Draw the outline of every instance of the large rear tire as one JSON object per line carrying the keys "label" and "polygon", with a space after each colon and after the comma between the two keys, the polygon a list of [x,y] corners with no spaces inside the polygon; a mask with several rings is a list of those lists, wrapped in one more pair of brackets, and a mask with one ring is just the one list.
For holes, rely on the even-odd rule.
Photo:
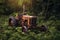
{"label": "large rear tire", "polygon": [[10,17],[9,20],[9,25],[12,26],[18,26],[18,22],[17,21],[14,17]]}

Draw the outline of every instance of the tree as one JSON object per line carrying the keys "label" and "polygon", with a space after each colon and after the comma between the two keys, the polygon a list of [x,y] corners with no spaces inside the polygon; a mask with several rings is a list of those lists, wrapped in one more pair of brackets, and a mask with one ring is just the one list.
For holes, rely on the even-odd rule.
{"label": "tree", "polygon": [[22,7],[23,5],[27,6],[24,8],[29,9],[30,9],[30,8],[32,4],[31,3],[32,0],[8,0],[7,3],[7,5],[15,10],[19,10],[23,8]]}

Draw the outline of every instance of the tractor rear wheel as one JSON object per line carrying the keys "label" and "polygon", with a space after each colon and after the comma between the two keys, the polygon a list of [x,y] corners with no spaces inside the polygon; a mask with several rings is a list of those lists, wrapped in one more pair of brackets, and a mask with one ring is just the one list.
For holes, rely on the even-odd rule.
{"label": "tractor rear wheel", "polygon": [[9,25],[12,26],[18,26],[18,22],[14,17],[10,17],[9,20]]}

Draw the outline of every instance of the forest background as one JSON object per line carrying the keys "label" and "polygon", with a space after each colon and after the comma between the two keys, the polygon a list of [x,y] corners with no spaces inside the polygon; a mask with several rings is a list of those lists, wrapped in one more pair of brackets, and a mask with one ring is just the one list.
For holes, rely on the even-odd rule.
{"label": "forest background", "polygon": [[[23,2],[27,2],[28,4],[32,2],[28,0],[0,0],[0,40],[60,40],[60,0],[33,0],[33,4],[32,5],[34,6],[25,8],[28,10],[27,13],[27,14],[32,15],[34,15],[38,17],[37,20],[37,25],[39,26],[43,24],[47,26],[49,31],[50,32],[40,32],[37,34],[33,32],[32,33],[29,29],[29,32],[28,30],[29,34],[22,34],[22,30],[21,27],[12,27],[8,26],[9,15],[10,16],[15,16],[16,13],[22,12],[22,6]],[[39,31],[37,30],[36,30],[37,32]],[[29,6],[31,6],[30,4]]]}

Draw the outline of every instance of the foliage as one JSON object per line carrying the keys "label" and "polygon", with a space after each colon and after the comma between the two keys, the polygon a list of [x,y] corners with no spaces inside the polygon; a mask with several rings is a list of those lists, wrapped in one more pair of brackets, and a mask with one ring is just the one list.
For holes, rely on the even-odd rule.
{"label": "foliage", "polygon": [[[60,0],[37,0],[35,1],[33,0],[34,3],[32,7],[27,13],[27,14],[32,15],[36,15],[37,17],[37,26],[41,26],[43,24],[47,26],[48,27],[48,31],[46,32],[41,32],[37,30],[35,30],[31,29],[34,31],[28,30],[28,33],[26,33],[22,32],[22,28],[20,27],[12,27],[8,25],[9,16],[15,16],[16,12],[17,14],[21,11],[23,10],[19,7],[22,6],[23,2],[23,0],[9,0],[10,2],[7,2],[8,0],[0,0],[0,40],[60,40],[60,20],[59,16],[60,18],[60,13],[59,8],[60,10],[59,6],[60,8]],[[26,0],[25,0],[28,4],[30,1]],[[15,2],[10,3],[12,2],[10,1],[14,1]],[[18,6],[16,2],[18,1]],[[35,31],[39,33],[37,33],[33,32]],[[16,3],[16,4],[15,5],[15,3]]]}

